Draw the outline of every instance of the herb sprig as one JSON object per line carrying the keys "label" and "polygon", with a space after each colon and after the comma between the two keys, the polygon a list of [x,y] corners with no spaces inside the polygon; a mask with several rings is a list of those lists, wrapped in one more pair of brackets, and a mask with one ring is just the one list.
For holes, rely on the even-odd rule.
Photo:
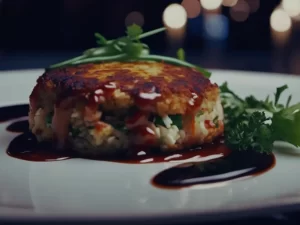
{"label": "herb sprig", "polygon": [[289,96],[285,105],[279,103],[280,95],[289,87],[285,85],[278,87],[274,95],[274,101],[270,100],[268,95],[265,100],[259,100],[251,95],[243,99],[236,94],[229,88],[227,83],[225,83],[220,86],[222,103],[223,105],[225,117],[225,142],[227,146],[234,150],[240,150],[238,151],[249,150],[256,151],[262,153],[272,153],[274,141],[283,141],[288,142],[296,146],[300,146],[300,103],[290,106],[291,96]]}
{"label": "herb sprig", "polygon": [[178,59],[176,58],[159,55],[150,54],[150,50],[147,44],[141,42],[141,39],[154,35],[161,32],[165,31],[164,27],[153,30],[152,31],[144,32],[140,26],[134,24],[127,27],[126,36],[121,37],[116,39],[108,40],[102,35],[99,33],[95,33],[96,42],[100,47],[88,49],[81,54],[83,55],[58,63],[50,66],[50,69],[56,68],[87,63],[107,62],[112,61],[163,61],[167,63],[183,66],[196,69],[200,72],[205,76],[209,78],[211,73],[200,67],[192,64],[185,61],[184,52],[182,49],[179,50]]}

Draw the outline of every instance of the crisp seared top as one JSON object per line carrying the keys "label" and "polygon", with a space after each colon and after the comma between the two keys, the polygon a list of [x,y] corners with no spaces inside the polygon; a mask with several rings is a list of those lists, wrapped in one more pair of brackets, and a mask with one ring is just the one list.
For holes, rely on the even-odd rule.
{"label": "crisp seared top", "polygon": [[117,87],[126,92],[148,91],[154,87],[156,92],[163,94],[178,93],[184,93],[189,94],[193,92],[199,95],[203,93],[205,89],[211,86],[209,79],[205,78],[201,73],[193,69],[156,62],[110,62],[112,63],[92,64],[88,64],[65,68],[52,70],[44,73],[40,80],[41,81],[51,81],[55,86],[59,86],[64,89],[68,89],[84,91],[92,91],[104,84],[111,82],[115,82]]}
{"label": "crisp seared top", "polygon": [[[71,96],[77,93],[91,93],[106,86],[114,87],[134,100],[138,96],[144,96],[149,97],[147,93],[154,93],[158,101],[164,101],[168,99],[180,98],[175,102],[185,105],[191,103],[191,99],[195,99],[196,96],[202,99],[207,91],[217,88],[216,84],[211,84],[209,80],[196,70],[184,67],[172,65],[160,62],[137,62],[116,62],[93,64],[86,64],[70,67],[51,70],[44,73],[38,80],[38,86],[45,86],[53,90],[59,90],[61,96]],[[146,93],[144,95],[140,93]]]}

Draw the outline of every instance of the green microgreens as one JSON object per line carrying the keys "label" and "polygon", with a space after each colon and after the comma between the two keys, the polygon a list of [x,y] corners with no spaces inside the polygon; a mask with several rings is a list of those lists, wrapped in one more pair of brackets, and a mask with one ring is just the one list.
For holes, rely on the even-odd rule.
{"label": "green microgreens", "polygon": [[209,78],[211,73],[200,67],[192,64],[185,61],[185,54],[183,49],[179,49],[178,54],[179,59],[158,55],[154,55],[150,54],[149,48],[146,44],[141,42],[141,39],[154,35],[161,32],[165,31],[165,28],[160,28],[144,33],[141,27],[135,24],[127,27],[126,36],[111,40],[107,40],[104,36],[98,33],[95,33],[96,42],[100,47],[89,49],[83,52],[83,55],[58,63],[50,66],[50,69],[68,66],[81,64],[88,63],[107,62],[114,61],[163,61],[167,63],[183,66],[195,69],[202,73],[205,76]]}

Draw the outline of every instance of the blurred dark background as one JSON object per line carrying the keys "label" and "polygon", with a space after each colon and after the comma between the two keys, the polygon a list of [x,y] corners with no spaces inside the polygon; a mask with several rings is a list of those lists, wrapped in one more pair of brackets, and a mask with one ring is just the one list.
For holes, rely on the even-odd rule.
{"label": "blurred dark background", "polygon": [[204,67],[222,69],[246,70],[300,74],[300,0],[182,0],[145,0],[0,0],[0,70],[5,70],[46,67],[52,64],[80,54],[83,50],[96,46],[94,33],[98,32],[109,38],[115,38],[124,34],[126,25],[137,23],[146,31],[160,27],[164,25],[168,28],[166,33],[162,33],[144,40],[151,48],[152,52],[162,54],[173,55],[180,46],[186,50],[187,59]]}

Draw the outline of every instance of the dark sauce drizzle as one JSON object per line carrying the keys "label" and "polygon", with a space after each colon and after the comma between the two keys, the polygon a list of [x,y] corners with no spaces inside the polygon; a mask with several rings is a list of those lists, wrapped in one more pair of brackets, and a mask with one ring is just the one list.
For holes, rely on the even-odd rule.
{"label": "dark sauce drizzle", "polygon": [[28,120],[20,120],[22,121],[17,121],[9,125],[6,129],[7,131],[17,133],[22,133],[29,132],[29,125]]}
{"label": "dark sauce drizzle", "polygon": [[20,105],[8,106],[4,107],[0,107],[0,122],[5,122],[10,120],[19,118],[23,117],[28,116],[29,109],[29,105],[27,104],[22,104]]}
{"label": "dark sauce drizzle", "polygon": [[[116,162],[118,163],[135,164],[157,163],[164,162],[173,162],[187,160],[200,161],[204,161],[208,160],[212,158],[218,158],[226,156],[230,154],[230,150],[218,141],[218,142],[204,146],[200,149],[190,149],[185,151],[181,151],[174,153],[157,154],[144,151],[140,151],[135,153],[131,155],[125,154],[118,157],[104,157],[86,158],[87,159]],[[24,160],[31,161],[48,161],[63,160],[73,158],[85,158],[85,157],[78,155],[70,150],[66,150],[62,151],[56,150],[51,145],[51,143],[38,143],[34,135],[28,132],[18,136],[11,141],[7,150],[7,154],[12,157]]]}
{"label": "dark sauce drizzle", "polygon": [[266,154],[261,154],[253,152],[248,152],[232,152],[229,156],[222,158],[217,159],[204,162],[193,162],[181,164],[171,168],[163,171],[156,175],[152,180],[152,182],[155,186],[167,188],[179,188],[193,185],[202,184],[207,184],[227,181],[245,177],[258,175],[271,169],[275,164],[275,158],[273,154],[268,155]]}
{"label": "dark sauce drizzle", "polygon": [[35,162],[44,161],[57,161],[69,159],[73,156],[72,155],[71,153],[67,151],[62,151],[52,150],[51,147],[51,143],[38,143],[34,135],[28,132],[25,133],[20,135],[16,137],[11,141],[7,150],[7,154],[12,157],[24,160],[31,161],[37,161]]}
{"label": "dark sauce drizzle", "polygon": [[[198,184],[207,184],[232,180],[239,178],[243,178],[260,174],[269,170],[275,165],[275,159],[274,155],[258,154],[254,152],[232,152],[226,147],[221,138],[213,143],[204,145],[199,148],[182,151],[178,151],[174,153],[150,153],[146,151],[140,150],[131,155],[124,155],[112,158],[107,157],[91,158],[87,158],[89,159],[121,163],[134,164],[141,164],[167,162],[180,162],[182,163],[163,171],[156,175],[152,180],[152,184],[161,188],[180,188]],[[7,127],[7,131],[23,133],[13,139],[9,145],[7,150],[7,154],[12,157],[29,161],[58,161],[73,158],[84,158],[69,150],[60,151],[53,148],[51,143],[39,143],[36,139],[34,135],[29,132],[28,127],[28,121],[15,121]],[[28,112],[28,105],[19,105],[0,108],[0,121],[4,122],[22,117],[27,116]]]}

